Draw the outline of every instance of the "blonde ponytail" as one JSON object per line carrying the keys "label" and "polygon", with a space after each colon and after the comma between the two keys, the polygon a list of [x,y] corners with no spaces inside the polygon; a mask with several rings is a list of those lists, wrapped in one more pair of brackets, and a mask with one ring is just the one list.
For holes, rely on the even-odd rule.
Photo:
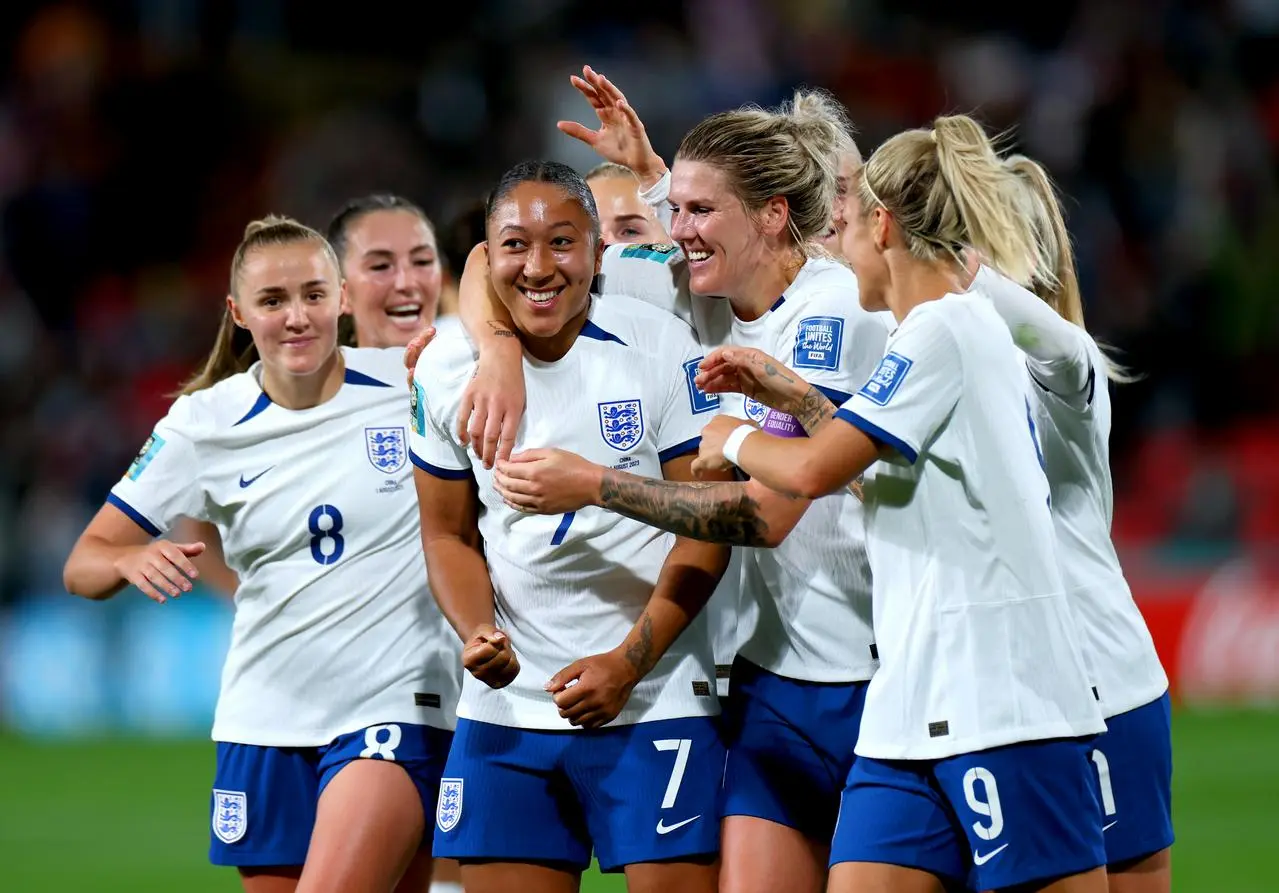
{"label": "blonde ponytail", "polygon": [[[1039,163],[1023,155],[1012,155],[1005,159],[1005,166],[1016,175],[1021,190],[1023,218],[1036,241],[1042,246],[1050,265],[1050,276],[1039,275],[1021,284],[1039,296],[1063,318],[1085,330],[1082,298],[1078,282],[1075,259],[1059,196],[1049,175]],[[1113,348],[1097,342],[1104,361],[1106,378],[1117,383],[1130,383],[1140,378],[1112,358]]]}
{"label": "blonde ponytail", "polygon": [[932,261],[946,257],[962,268],[964,248],[971,246],[984,254],[991,264],[1016,281],[1026,281],[1049,270],[1042,247],[1018,220],[1018,188],[1013,174],[1005,168],[981,126],[967,115],[936,118],[932,130],[908,130],[889,139],[864,163],[857,185],[864,215],[878,205],[885,207],[900,227],[912,257]]}

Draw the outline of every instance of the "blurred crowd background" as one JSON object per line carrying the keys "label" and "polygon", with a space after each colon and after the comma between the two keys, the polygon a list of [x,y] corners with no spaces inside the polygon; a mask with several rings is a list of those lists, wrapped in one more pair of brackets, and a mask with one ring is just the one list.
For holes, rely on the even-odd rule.
{"label": "blurred crowd background", "polygon": [[[586,170],[597,159],[554,129],[557,119],[593,120],[567,76],[589,62],[624,88],[660,152],[670,159],[683,132],[704,114],[746,102],[777,104],[798,84],[825,86],[847,105],[866,153],[890,134],[948,111],[974,112],[1015,147],[1045,161],[1066,195],[1090,326],[1141,379],[1115,390],[1116,531],[1141,594],[1193,594],[1246,580],[1251,596],[1266,596],[1279,530],[1279,3],[1272,0],[1082,0],[1045,4],[774,0],[662,0],[614,7],[569,0],[479,0],[453,7],[425,3],[342,9],[289,0],[134,0],[114,3],[6,3],[0,13],[0,359],[0,608],[35,623],[66,600],[59,574],[69,547],[212,340],[227,285],[228,260],[246,222],[269,212],[287,213],[321,228],[347,198],[374,190],[398,191],[426,207],[455,263],[469,244],[474,207],[504,168],[523,157],[552,156]],[[8,654],[30,639],[38,659],[48,635],[23,636],[24,625],[10,629]],[[82,658],[119,663],[120,642]]]}

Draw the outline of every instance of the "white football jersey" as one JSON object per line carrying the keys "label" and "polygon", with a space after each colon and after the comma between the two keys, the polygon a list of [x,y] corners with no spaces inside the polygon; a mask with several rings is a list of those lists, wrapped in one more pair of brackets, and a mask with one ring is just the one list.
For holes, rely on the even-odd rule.
{"label": "white football jersey", "polygon": [[1030,391],[1051,493],[1053,518],[1062,573],[1079,628],[1087,663],[1107,719],[1150,702],[1168,690],[1168,680],[1143,617],[1133,600],[1110,535],[1113,512],[1113,492],[1109,459],[1111,407],[1103,357],[1093,340],[1080,328],[1079,337],[1085,341],[1092,370],[1085,390],[1073,397],[1063,397],[1046,389],[1035,374],[1036,362],[1027,358]]}
{"label": "white football jersey", "polygon": [[[498,625],[508,632],[522,668],[513,683],[497,691],[466,674],[457,715],[470,719],[529,729],[571,730],[542,684],[574,660],[613,649],[624,640],[645,608],[676,537],[595,506],[557,517],[521,513],[508,507],[493,488],[493,473],[458,442],[453,421],[475,365],[475,351],[462,332],[439,336],[420,356],[415,380],[430,383],[418,391],[411,441],[412,461],[426,472],[443,478],[475,477],[480,503],[479,525],[492,584]],[[687,326],[674,317],[628,297],[609,295],[593,300],[588,320],[569,353],[552,364],[525,356],[526,410],[516,436],[515,452],[544,446],[565,449],[601,465],[661,479],[663,462],[697,450],[701,430],[717,404],[692,386],[700,351]],[[705,616],[700,613],[636,688],[614,725],[718,713],[712,657]]]}
{"label": "white football jersey", "polygon": [[261,365],[176,401],[108,499],[151,534],[162,535],[180,515],[212,522],[219,529],[228,565],[239,577],[233,625],[212,732],[213,740],[268,746],[319,746],[346,732],[381,723],[402,722],[452,729],[460,679],[459,647],[429,591],[420,540],[417,502],[408,459],[407,391],[401,349],[343,349],[346,379],[334,398],[307,410],[289,410],[272,403],[260,387]]}
{"label": "white football jersey", "polygon": [[[704,354],[714,348],[727,343],[733,317],[727,301],[690,295],[686,258],[677,245],[618,244],[606,247],[598,283],[603,293],[628,295],[674,315],[691,326]],[[753,628],[753,617],[740,598],[742,548],[734,547],[728,569],[705,609],[717,668],[717,692],[726,697],[729,689],[729,672],[740,645]],[[732,395],[724,395],[716,400],[730,399]]]}
{"label": "white football jersey", "polygon": [[917,305],[888,339],[887,349],[873,375],[836,415],[895,449],[896,455],[873,464],[864,482],[867,542],[873,578],[874,627],[881,664],[869,687],[856,753],[878,759],[935,759],[1023,741],[1091,735],[1105,729],[1099,705],[1091,689],[1077,631],[1058,566],[1047,484],[1032,421],[1020,356],[1002,321],[981,293],[971,292]]}
{"label": "white football jersey", "polygon": [[[871,621],[871,580],[865,545],[862,503],[853,493],[846,491],[813,502],[787,538],[778,547],[743,549],[742,599],[756,615],[755,625],[739,647],[742,657],[778,675],[815,682],[848,682],[869,680],[877,664]],[[733,318],[730,343],[757,348],[787,364],[839,407],[865,382],[883,355],[888,329],[883,314],[871,314],[860,308],[856,278],[850,270],[833,260],[809,260],[786,291],[766,314],[751,322]],[[765,430],[786,438],[807,436],[797,419],[739,395],[724,395],[726,410],[755,422]]]}

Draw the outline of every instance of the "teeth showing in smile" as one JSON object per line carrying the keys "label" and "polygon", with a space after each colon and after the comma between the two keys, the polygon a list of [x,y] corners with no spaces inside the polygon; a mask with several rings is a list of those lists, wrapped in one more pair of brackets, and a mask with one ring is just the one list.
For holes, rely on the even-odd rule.
{"label": "teeth showing in smile", "polygon": [[687,254],[688,260],[696,262],[705,260],[712,256],[713,252],[707,251],[689,251]]}
{"label": "teeth showing in smile", "polygon": [[386,309],[387,314],[393,317],[401,318],[406,317],[415,317],[420,315],[422,307],[421,303],[413,302],[388,306]]}
{"label": "teeth showing in smile", "polygon": [[559,294],[562,289],[557,288],[552,290],[538,291],[527,289],[523,290],[524,295],[536,304],[543,304],[548,303],[554,299]]}

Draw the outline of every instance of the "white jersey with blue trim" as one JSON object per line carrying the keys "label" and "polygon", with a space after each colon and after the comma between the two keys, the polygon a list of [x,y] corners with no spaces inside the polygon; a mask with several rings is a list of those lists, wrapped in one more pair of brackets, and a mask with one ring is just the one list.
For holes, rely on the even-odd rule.
{"label": "white jersey with blue trim", "polygon": [[1113,491],[1109,459],[1111,405],[1105,372],[1106,361],[1093,340],[1081,328],[1078,335],[1085,340],[1091,369],[1084,391],[1072,398],[1050,392],[1035,375],[1035,361],[1027,360],[1034,415],[1040,436],[1052,500],[1052,510],[1062,574],[1078,624],[1090,673],[1107,718],[1149,703],[1168,690],[1168,681],[1144,618],[1134,601],[1110,536],[1113,508]]}
{"label": "white jersey with blue trim", "polygon": [[377,724],[399,722],[452,729],[460,680],[458,646],[428,588],[420,541],[417,503],[408,458],[408,403],[401,349],[343,349],[346,379],[333,398],[307,410],[289,410],[272,403],[260,387],[261,365],[176,401],[108,499],[148,532],[158,537],[182,515],[214,523],[220,532],[228,566],[239,575],[233,625],[212,732],[214,740],[268,746],[320,746],[347,732]]}
{"label": "white jersey with blue trim", "polygon": [[[686,259],[678,246],[670,244],[620,244],[607,246],[602,262],[599,283],[604,292],[625,294],[676,316],[692,328],[704,354],[710,350],[728,343],[732,319],[731,310],[726,300],[691,295]],[[741,644],[753,629],[753,616],[742,602],[740,594],[743,548],[735,547],[727,570],[706,608],[717,669],[717,692],[726,697],[729,689],[729,671]],[[718,411],[721,398],[717,397],[713,400]]]}
{"label": "white jersey with blue trim", "polygon": [[[457,439],[454,421],[464,390],[474,371],[476,354],[464,332],[439,336],[421,355],[415,375],[415,409],[410,438],[412,461],[425,472],[446,479],[475,479],[480,503],[479,526],[493,589],[497,624],[508,632],[522,669],[513,683],[497,691],[466,675],[457,714],[463,718],[529,729],[571,730],[542,684],[574,660],[613,649],[625,639],[647,604],[676,537],[625,517],[593,506],[557,517],[521,513],[508,507],[493,488],[493,473]],[[691,385],[700,351],[687,326],[674,317],[628,297],[612,294],[593,299],[587,322],[566,356],[555,362],[541,362],[525,355],[526,408],[513,451],[548,447],[565,449],[598,464],[658,479],[665,461],[697,451],[702,428],[717,406]],[[704,612],[698,615],[637,687],[613,725],[717,714],[713,662]]]}
{"label": "white jersey with blue trim", "polygon": [[836,414],[897,452],[873,464],[865,479],[866,536],[873,578],[873,612],[880,667],[869,684],[857,754],[880,759],[935,759],[1025,741],[1101,733],[1105,726],[1089,678],[1074,617],[1059,570],[1047,485],[1025,385],[1022,357],[988,299],[975,290],[915,306],[888,339],[886,352],[871,378]]}
{"label": "white jersey with blue trim", "polygon": [[[742,657],[778,675],[815,682],[849,682],[869,680],[877,665],[871,621],[871,579],[864,538],[863,508],[859,497],[847,490],[812,502],[787,538],[775,548],[743,549],[742,598],[756,616],[753,628],[739,646]],[[756,348],[786,363],[839,407],[866,381],[882,356],[889,329],[883,315],[861,309],[856,278],[849,269],[832,260],[810,259],[770,310],[753,322],[733,318],[730,340],[735,345]],[[783,437],[806,437],[803,427],[793,417],[737,395],[724,395],[726,410],[755,422],[764,430]]]}

